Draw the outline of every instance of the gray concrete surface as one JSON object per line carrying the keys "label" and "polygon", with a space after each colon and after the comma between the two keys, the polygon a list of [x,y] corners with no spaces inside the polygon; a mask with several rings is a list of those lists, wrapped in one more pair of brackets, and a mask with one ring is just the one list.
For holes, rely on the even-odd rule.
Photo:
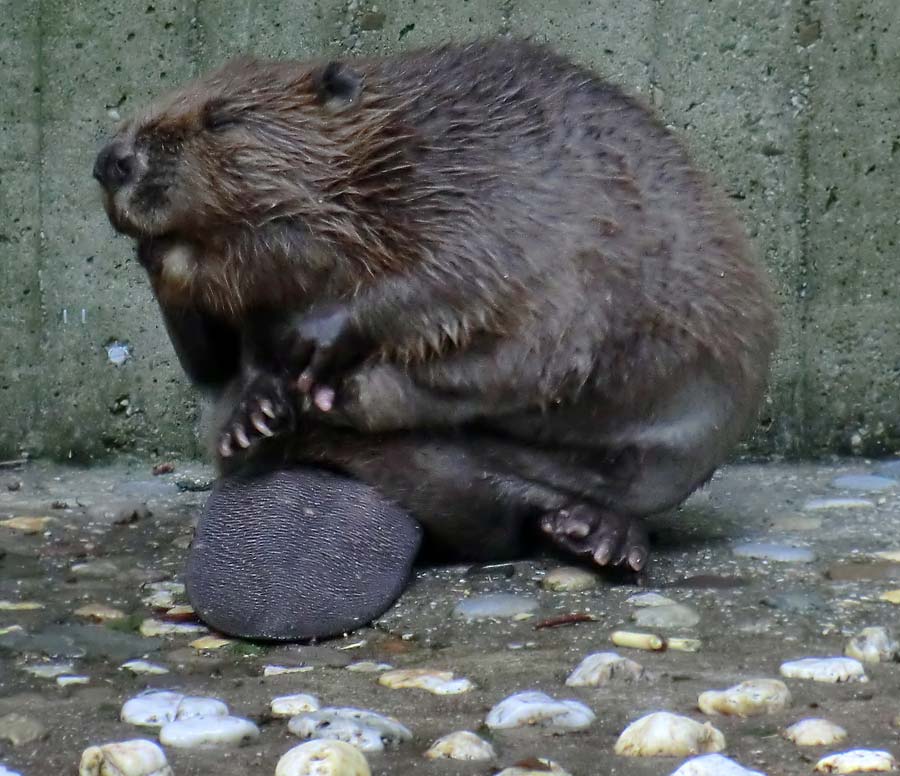
{"label": "gray concrete surface", "polygon": [[[495,33],[533,35],[597,69],[649,100],[683,135],[701,165],[712,171],[737,204],[773,277],[782,307],[783,337],[770,397],[751,451],[798,455],[830,451],[876,454],[900,448],[900,326],[897,195],[900,184],[900,102],[896,99],[900,64],[900,7],[892,0],[721,0],[709,4],[680,0],[458,0],[329,1],[325,0],[197,0],[188,3],[171,0],[0,0],[0,299],[0,394],[5,420],[0,429],[0,451],[6,458],[21,452],[89,462],[118,452],[195,454],[196,400],[180,375],[127,240],[114,236],[104,219],[89,171],[99,140],[125,115],[152,96],[241,50],[276,55],[371,53]],[[109,362],[107,346],[126,343],[131,356],[121,367]]]}
{"label": "gray concrete surface", "polygon": [[[601,577],[587,592],[551,592],[540,587],[544,574],[564,561],[546,555],[496,567],[460,566],[422,569],[400,601],[372,627],[314,646],[229,645],[213,650],[188,646],[198,634],[145,639],[137,630],[146,618],[167,616],[145,601],[150,583],[180,579],[192,525],[207,494],[183,489],[198,486],[209,471],[178,460],[172,473],[153,477],[147,465],[119,459],[115,465],[84,470],[39,463],[0,471],[0,762],[23,776],[74,773],[82,750],[91,745],[157,735],[119,720],[121,704],[149,687],[220,698],[238,715],[258,722],[262,736],[248,746],[205,751],[165,747],[176,776],[271,774],[280,755],[299,742],[267,711],[272,697],[299,692],[315,694],[324,705],[350,705],[394,716],[412,730],[412,740],[367,758],[375,776],[489,776],[521,759],[538,756],[555,760],[573,776],[669,776],[684,758],[614,756],[613,744],[626,725],[645,714],[665,710],[711,723],[725,734],[727,755],[766,776],[803,776],[828,752],[861,747],[900,751],[900,661],[866,664],[867,683],[828,684],[785,678],[793,699],[784,709],[752,718],[706,717],[697,710],[698,694],[755,678],[777,679],[783,661],[841,655],[849,639],[864,627],[882,626],[899,637],[900,607],[881,598],[900,583],[900,461],[885,469],[860,461],[823,465],[728,466],[678,513],[656,519],[653,563],[639,585]],[[697,652],[616,650],[653,673],[646,681],[593,688],[565,687],[565,678],[588,653],[612,650],[611,633],[621,628],[701,640]],[[489,708],[509,695],[530,689],[586,703],[598,717],[585,731],[556,734],[539,729],[488,731],[483,724]],[[474,682],[473,690],[452,697],[380,686],[374,673],[350,673],[344,666],[365,659],[397,667],[449,670]],[[438,736],[465,728],[491,740],[498,755],[494,763],[428,762],[421,755]],[[490,593],[512,594],[538,603],[531,617],[467,622],[451,615],[456,604]],[[700,622],[682,620],[660,628],[637,627],[632,619],[639,610],[629,597],[655,591],[687,608]],[[784,727],[811,715],[842,725],[849,735],[842,743],[801,749],[781,737]],[[28,671],[60,661],[72,661],[67,673],[86,677],[86,684],[63,687]],[[163,676],[131,675],[121,664],[142,657],[170,671]],[[807,562],[749,557],[736,547],[748,541],[772,557],[804,549]],[[76,610],[88,605],[116,608],[121,618],[97,624]],[[877,472],[891,475],[887,480],[855,482],[862,490],[839,486],[838,475]],[[22,720],[5,717],[13,711],[43,725],[44,734],[22,742]],[[2,521],[17,516],[50,517],[27,534]],[[265,665],[311,667],[302,673],[266,677]],[[570,613],[594,618],[562,627],[538,627]],[[12,609],[26,602],[44,608]]]}

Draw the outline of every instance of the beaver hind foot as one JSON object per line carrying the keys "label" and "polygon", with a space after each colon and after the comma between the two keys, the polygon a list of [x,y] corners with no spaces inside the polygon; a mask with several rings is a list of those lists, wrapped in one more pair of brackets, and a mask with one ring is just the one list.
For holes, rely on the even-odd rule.
{"label": "beaver hind foot", "polygon": [[239,474],[223,477],[212,491],[198,525],[189,554],[186,575],[188,598],[201,619],[211,627],[230,636],[267,640],[304,640],[340,635],[371,622],[389,608],[404,590],[421,543],[422,529],[413,518],[365,484],[322,469],[294,468],[255,475]]}
{"label": "beaver hind foot", "polygon": [[623,515],[604,509],[584,504],[579,504],[570,508],[549,512],[542,517],[541,529],[555,542],[564,549],[579,556],[588,557],[599,566],[619,567],[639,572],[645,567],[649,556],[649,540],[642,521],[636,517]]}

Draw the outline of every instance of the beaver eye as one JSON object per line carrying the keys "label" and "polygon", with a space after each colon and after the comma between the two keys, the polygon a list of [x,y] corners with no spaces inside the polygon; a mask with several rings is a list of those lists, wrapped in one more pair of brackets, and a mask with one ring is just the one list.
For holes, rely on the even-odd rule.
{"label": "beaver eye", "polygon": [[203,114],[203,125],[206,130],[213,132],[221,132],[233,127],[239,123],[239,118],[237,113],[233,110],[223,101],[216,101],[210,103],[205,106]]}

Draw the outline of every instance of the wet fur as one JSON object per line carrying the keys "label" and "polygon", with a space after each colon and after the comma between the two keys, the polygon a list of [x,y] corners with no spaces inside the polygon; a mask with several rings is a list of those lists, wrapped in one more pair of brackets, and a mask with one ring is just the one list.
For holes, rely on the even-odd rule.
{"label": "wet fur", "polygon": [[461,545],[486,532],[511,537],[531,517],[581,501],[633,516],[673,507],[710,476],[752,421],[763,392],[775,336],[771,294],[726,200],[695,170],[678,141],[636,100],[544,48],[518,42],[485,42],[341,64],[240,60],[190,85],[124,126],[119,136],[135,146],[147,179],[106,202],[114,225],[140,239],[142,256],[164,311],[192,310],[217,324],[228,362],[241,361],[245,385],[268,345],[246,336],[247,323],[260,314],[284,313],[283,326],[322,301],[346,305],[355,325],[376,343],[376,351],[342,386],[340,410],[330,418],[310,413],[285,443],[264,445],[267,455],[337,466],[379,487],[428,523],[433,532]]}

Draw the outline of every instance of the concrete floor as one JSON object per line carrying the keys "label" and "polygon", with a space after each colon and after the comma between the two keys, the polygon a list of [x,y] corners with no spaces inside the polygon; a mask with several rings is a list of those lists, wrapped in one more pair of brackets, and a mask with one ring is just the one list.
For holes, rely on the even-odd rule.
{"label": "concrete floor", "polygon": [[[879,599],[880,593],[900,587],[900,564],[876,560],[875,552],[900,551],[900,466],[881,468],[896,481],[851,483],[861,489],[835,487],[838,475],[877,472],[880,465],[861,461],[823,465],[739,465],[724,469],[678,513],[655,521],[655,560],[638,586],[604,578],[589,593],[551,592],[539,587],[543,574],[563,561],[550,557],[524,560],[499,569],[460,566],[421,570],[400,602],[374,626],[320,645],[264,647],[235,645],[204,652],[187,646],[195,636],[144,638],[136,629],[153,612],[142,600],[149,582],[179,578],[192,524],[204,500],[209,471],[197,465],[177,464],[174,472],[154,477],[148,465],[134,462],[84,470],[35,463],[0,469],[0,520],[16,516],[50,516],[35,534],[0,525],[0,601],[42,603],[43,609],[0,611],[0,629],[20,626],[0,636],[0,763],[27,776],[74,773],[82,750],[89,745],[155,735],[119,721],[121,703],[149,686],[223,698],[235,714],[258,722],[262,735],[248,747],[202,751],[166,749],[176,776],[271,774],[280,755],[299,742],[267,711],[275,695],[310,691],[326,705],[356,706],[392,715],[412,729],[414,740],[368,758],[373,774],[486,775],[527,757],[549,757],[575,776],[668,776],[682,761],[675,758],[623,758],[612,754],[616,738],[629,722],[650,711],[667,710],[706,720],[696,707],[699,693],[757,677],[778,678],[780,663],[797,657],[841,655],[848,638],[865,626],[883,625],[897,632],[900,607]],[[769,776],[809,774],[826,749],[801,750],[780,736],[782,728],[805,716],[824,717],[848,729],[848,741],[830,751],[860,747],[900,751],[900,663],[867,664],[868,683],[829,684],[786,679],[794,700],[785,712],[746,719],[718,717],[711,721],[727,738],[726,755]],[[702,640],[697,653],[618,650],[653,673],[652,681],[590,689],[565,687],[565,678],[586,654],[611,649],[610,633],[628,625],[636,607],[625,599],[643,591],[657,591],[699,613],[699,625],[670,632]],[[491,705],[526,688],[582,701],[598,715],[587,731],[554,735],[535,729],[491,733],[482,724]],[[472,692],[446,697],[379,686],[375,674],[346,671],[348,662],[369,659],[404,667],[446,668],[475,682]],[[495,591],[537,598],[539,610],[529,619],[496,619],[470,623],[450,615],[458,600]],[[438,736],[465,728],[491,740],[499,756],[494,764],[424,760],[422,754]],[[807,548],[815,553],[813,562],[780,562],[735,555],[733,545],[746,541]],[[67,687],[30,675],[23,667],[50,660],[69,659],[89,683]],[[44,737],[14,746],[8,741],[10,711],[23,714],[47,728]],[[119,608],[129,618],[105,624],[91,623],[73,612],[89,603]],[[120,664],[143,656],[171,671],[164,676],[132,676]],[[571,613],[590,613],[594,620],[556,628],[535,628],[547,619]],[[309,672],[263,677],[264,665],[313,665]],[[816,509],[815,498],[853,497],[857,505]]]}

